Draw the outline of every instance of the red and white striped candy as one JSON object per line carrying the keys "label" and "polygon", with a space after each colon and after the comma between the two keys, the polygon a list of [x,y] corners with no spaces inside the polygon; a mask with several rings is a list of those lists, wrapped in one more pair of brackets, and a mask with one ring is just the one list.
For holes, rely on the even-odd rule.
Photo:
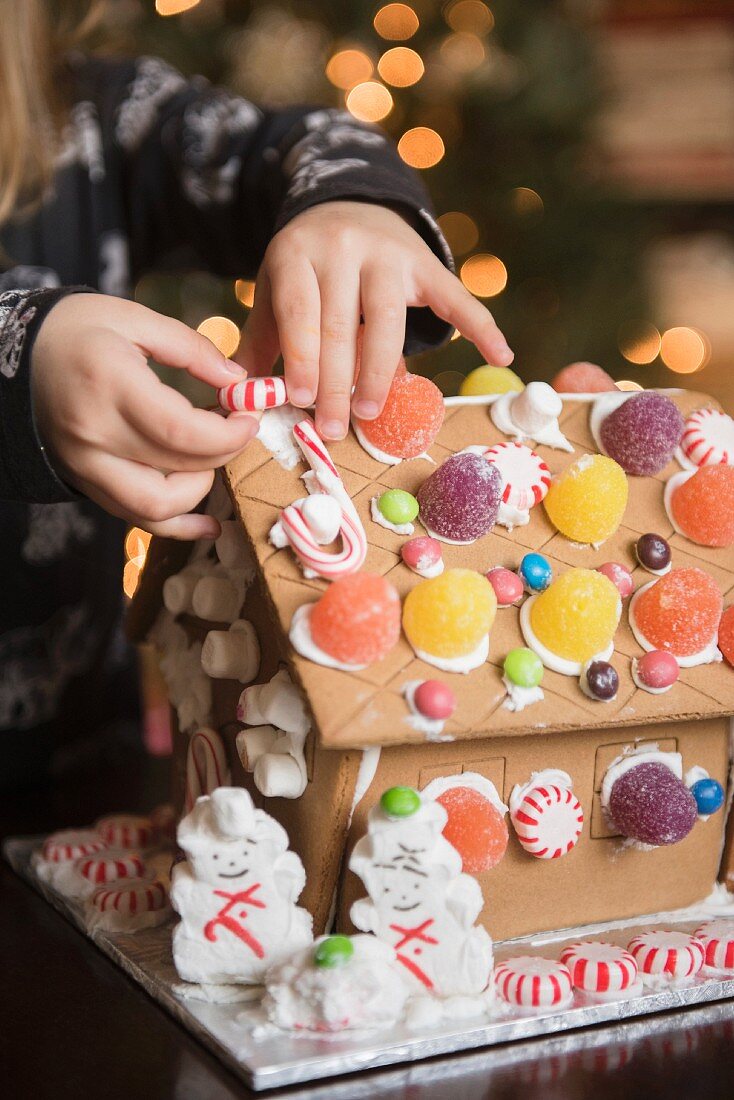
{"label": "red and white striped candy", "polygon": [[122,849],[142,849],[152,846],[154,839],[154,831],[152,823],[148,817],[124,814],[104,816],[96,823],[96,827],[108,847]]}
{"label": "red and white striped candy", "polygon": [[130,879],[142,877],[145,871],[144,863],[140,856],[131,852],[107,850],[83,857],[77,862],[76,869],[85,879],[94,884],[105,884],[121,879]]}
{"label": "red and white striped candy", "polygon": [[687,417],[680,445],[681,450],[686,459],[696,467],[721,464],[734,465],[734,420],[726,414],[713,408],[706,408],[695,411]]}
{"label": "red and white striped candy", "polygon": [[578,989],[593,993],[621,992],[634,985],[638,977],[638,968],[634,957],[627,951],[615,945],[598,941],[580,941],[565,948],[561,955],[561,960],[569,969],[573,985]]}
{"label": "red and white striped candy", "polygon": [[229,785],[231,779],[224,744],[220,735],[211,728],[203,728],[194,732],[189,741],[187,753],[186,773],[185,812],[191,811],[198,797],[211,794],[217,787]]}
{"label": "red and white striped candy", "polygon": [[519,510],[528,511],[535,505],[542,501],[546,495],[551,481],[551,474],[548,466],[531,448],[519,442],[507,441],[492,446],[484,451],[484,458],[499,468],[504,484],[503,501]]}
{"label": "red and white striped candy", "polygon": [[500,963],[495,969],[494,977],[496,990],[502,999],[510,1004],[531,1008],[554,1007],[568,1002],[572,994],[572,983],[570,971],[562,962],[535,956],[519,956]]}
{"label": "red and white striped candy", "polygon": [[367,538],[362,523],[342,480],[312,422],[308,417],[294,426],[294,436],[322,491],[330,494],[338,501],[342,510],[340,529],[342,549],[334,553],[325,550],[317,541],[298,505],[287,506],[281,514],[280,522],[288,542],[303,565],[325,579],[335,579],[358,571],[364,562],[367,552]]}
{"label": "red and white striped candy", "polygon": [[66,830],[53,833],[45,841],[42,848],[42,858],[48,862],[61,863],[79,859],[84,856],[89,856],[107,847],[106,842],[97,830],[89,829],[81,830]]}
{"label": "red and white striped candy", "polygon": [[696,929],[694,935],[703,945],[705,952],[705,965],[718,970],[734,970],[734,920],[719,919],[707,923]]}
{"label": "red and white striped candy", "polygon": [[168,901],[166,889],[162,882],[134,879],[116,883],[112,886],[96,890],[92,896],[92,904],[100,912],[109,912],[113,911],[126,915],[133,915],[145,912],[159,911],[167,907]]}
{"label": "red and white striped candy", "polygon": [[265,377],[248,379],[232,383],[218,390],[218,400],[221,408],[225,411],[261,411],[281,406],[287,403],[288,399],[285,380],[281,377]]}
{"label": "red and white striped candy", "polygon": [[644,933],[632,939],[628,945],[628,949],[635,959],[641,974],[652,975],[669,975],[671,979],[692,977],[699,971],[704,963],[705,953],[704,946],[701,941],[685,933],[665,930],[657,930]]}
{"label": "red and white striped candy", "polygon": [[520,843],[527,852],[537,858],[554,859],[564,856],[576,846],[583,828],[584,816],[582,806],[570,788],[549,784],[529,788],[516,806],[511,809],[511,819]]}

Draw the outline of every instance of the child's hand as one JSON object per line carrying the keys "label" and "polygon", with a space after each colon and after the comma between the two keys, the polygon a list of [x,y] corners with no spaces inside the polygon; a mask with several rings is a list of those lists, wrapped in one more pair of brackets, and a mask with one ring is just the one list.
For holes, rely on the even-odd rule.
{"label": "child's hand", "polygon": [[163,364],[181,369],[214,387],[225,386],[243,371],[225,359],[209,340],[179,322],[134,303],[102,295],[73,294],[56,303],[38,332],[32,355],[32,387],[34,407],[40,436],[64,479],[111,513],[158,534],[187,539],[218,536],[220,524],[212,517],[188,514],[210,489],[214,470],[238,454],[258,430],[255,418],[235,413],[226,419],[213,412],[194,409],[185,397],[161,382],[147,364],[148,355]]}
{"label": "child's hand", "polygon": [[252,374],[268,374],[282,352],[291,402],[304,408],[316,401],[316,424],[324,439],[340,439],[347,433],[357,348],[357,333],[361,313],[365,323],[360,373],[351,405],[357,416],[370,420],[380,413],[403,348],[407,306],[428,306],[473,342],[490,364],[509,365],[514,357],[489,312],[462,285],[399,214],[378,205],[354,202],[327,202],[301,213],[272,238],[258,276],[254,305],[235,358]]}

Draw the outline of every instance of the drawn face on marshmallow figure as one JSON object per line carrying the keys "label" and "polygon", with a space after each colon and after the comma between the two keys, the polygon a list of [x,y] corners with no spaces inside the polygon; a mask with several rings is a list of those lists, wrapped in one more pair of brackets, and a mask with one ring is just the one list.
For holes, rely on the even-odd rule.
{"label": "drawn face on marshmallow figure", "polygon": [[246,888],[254,878],[260,877],[263,864],[263,848],[254,837],[246,837],[242,839],[218,842],[191,853],[189,857],[194,876],[199,881],[223,888],[231,884],[241,888]]}
{"label": "drawn face on marshmallow figure", "polygon": [[448,871],[445,867],[427,862],[425,852],[412,852],[401,845],[402,852],[389,862],[376,864],[374,870],[381,873],[368,875],[368,891],[374,902],[401,914],[413,912],[434,902],[449,879]]}

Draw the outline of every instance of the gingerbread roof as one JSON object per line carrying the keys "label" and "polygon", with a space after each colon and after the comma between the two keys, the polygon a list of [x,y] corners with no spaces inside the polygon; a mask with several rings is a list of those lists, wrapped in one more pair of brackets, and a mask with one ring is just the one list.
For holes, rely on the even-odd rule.
{"label": "gingerbread roof", "polygon": [[[517,713],[503,707],[502,661],[509,650],[523,644],[517,607],[499,610],[492,630],[488,662],[468,675],[445,675],[417,659],[404,636],[384,660],[360,672],[343,672],[319,666],[294,653],[287,638],[292,616],[300,605],[317,599],[326,582],[305,579],[290,549],[275,550],[267,536],[281,509],[303,495],[304,464],[286,470],[258,439],[224,469],[235,507],[257,560],[283,653],[308,699],[323,746],[349,748],[424,741],[424,735],[411,726],[401,689],[406,680],[448,678],[459,702],[443,733],[455,740],[688,720],[734,714],[734,671],[721,663],[682,669],[679,682],[665,695],[653,695],[637,688],[631,679],[630,658],[642,654],[628,624],[626,604],[615,638],[614,663],[621,683],[616,701],[603,704],[585,697],[576,679],[546,670],[543,682],[545,700]],[[571,566],[594,567],[606,561],[620,561],[632,571],[636,588],[652,578],[636,562],[633,545],[640,534],[653,530],[670,541],[674,567],[693,565],[703,568],[719,583],[726,604],[734,601],[734,549],[712,549],[694,544],[674,532],[663,505],[663,483],[680,468],[674,462],[654,478],[629,478],[629,500],[621,527],[600,549],[580,548],[555,530],[541,504],[532,509],[530,523],[511,532],[499,526],[472,545],[444,545],[446,567],[468,567],[484,572],[499,564],[515,570],[527,550],[542,551],[557,573]],[[378,525],[370,518],[370,498],[391,487],[415,492],[434,467],[422,458],[389,467],[368,456],[352,434],[328,449],[362,518],[370,545],[364,570],[386,576],[403,598],[420,579],[402,563],[399,550],[404,538]],[[436,464],[469,444],[490,444],[505,439],[493,425],[485,405],[448,407],[443,427],[429,454]],[[555,475],[585,453],[597,453],[589,428],[589,404],[567,399],[559,423],[575,449],[574,455],[541,446],[536,448]],[[153,550],[138,602],[149,607],[158,600],[163,575],[181,567],[181,552],[166,543]],[[683,391],[673,397],[683,414],[717,403],[703,394]],[[137,608],[132,633],[142,634],[151,617]]]}

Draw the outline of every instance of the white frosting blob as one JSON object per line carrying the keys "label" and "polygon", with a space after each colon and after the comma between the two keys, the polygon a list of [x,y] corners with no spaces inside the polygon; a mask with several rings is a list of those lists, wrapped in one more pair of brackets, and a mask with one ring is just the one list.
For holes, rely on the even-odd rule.
{"label": "white frosting blob", "polygon": [[[688,537],[685,531],[680,528],[674,517],[672,507],[672,499],[675,492],[679,487],[690,479],[697,472],[698,468],[686,472],[685,470],[673,475],[665,483],[663,503],[669,520],[675,531],[685,537]],[[671,562],[668,567],[670,569]]]}
{"label": "white frosting blob", "polygon": [[415,568],[411,570],[425,579],[430,579],[440,575],[444,572],[445,566],[443,558],[439,558],[437,561],[429,565],[421,567],[420,564]]}
{"label": "white frosting blob", "polygon": [[461,540],[451,539],[436,532],[423,521],[422,521],[425,529],[429,536],[443,543],[453,545],[472,545],[477,539]]}
{"label": "white frosting blob", "polygon": [[414,652],[419,659],[443,671],[452,673],[467,674],[485,663],[489,654],[489,634],[486,634],[475,649],[469,653],[460,657],[446,658],[433,655],[414,647]]}
{"label": "white frosting blob", "polygon": [[289,633],[291,643],[296,651],[303,657],[323,666],[345,671],[359,671],[367,667],[366,665],[354,665],[340,662],[321,649],[313,640],[310,627],[310,617],[314,604],[306,604],[297,609],[293,616]]}
{"label": "white frosting blob", "polygon": [[523,686],[514,683],[504,674],[502,679],[507,691],[507,696],[502,705],[506,709],[515,712],[523,711],[527,706],[544,700],[544,692],[539,685],[531,687]]}
{"label": "white frosting blob", "polygon": [[378,503],[379,498],[376,496],[371,499],[370,508],[372,519],[378,524],[384,528],[392,531],[397,534],[409,536],[413,534],[415,529],[413,523],[396,524],[387,519],[381,511]]}
{"label": "white frosting blob", "polygon": [[[674,653],[679,666],[683,668],[693,667],[704,664],[721,662],[723,657],[716,643],[718,635],[714,635],[710,643],[699,652],[688,656],[680,656]],[[634,612],[635,605],[639,597],[654,584],[658,583],[656,579],[642,586],[634,593],[630,601],[628,614],[630,626],[637,642],[647,653],[661,648],[649,642],[637,625]]]}
{"label": "white frosting blob", "polygon": [[467,788],[475,790],[490,802],[503,817],[508,811],[508,807],[502,800],[493,782],[486,777],[474,772],[469,771],[457,775],[441,776],[430,781],[420,792],[424,798],[438,799],[445,792],[458,788]]}
{"label": "white frosting blob", "polygon": [[[586,662],[577,662],[557,655],[540,642],[532,628],[530,615],[533,604],[537,598],[537,594],[529,597],[520,608],[520,623],[522,632],[527,645],[539,656],[545,667],[564,675],[579,677]],[[588,660],[598,660],[609,661],[614,651],[613,639],[606,648]]]}
{"label": "white frosting blob", "polygon": [[274,409],[264,411],[260,421],[257,438],[272,454],[276,461],[285,469],[293,469],[301,461],[301,453],[294,441],[293,427],[304,418],[304,411],[287,404]]}
{"label": "white frosting blob", "polygon": [[400,457],[392,456],[381,450],[369,442],[358,424],[353,419],[352,426],[356,437],[361,446],[369,455],[377,461],[390,466],[395,466],[401,463],[404,459]]}

